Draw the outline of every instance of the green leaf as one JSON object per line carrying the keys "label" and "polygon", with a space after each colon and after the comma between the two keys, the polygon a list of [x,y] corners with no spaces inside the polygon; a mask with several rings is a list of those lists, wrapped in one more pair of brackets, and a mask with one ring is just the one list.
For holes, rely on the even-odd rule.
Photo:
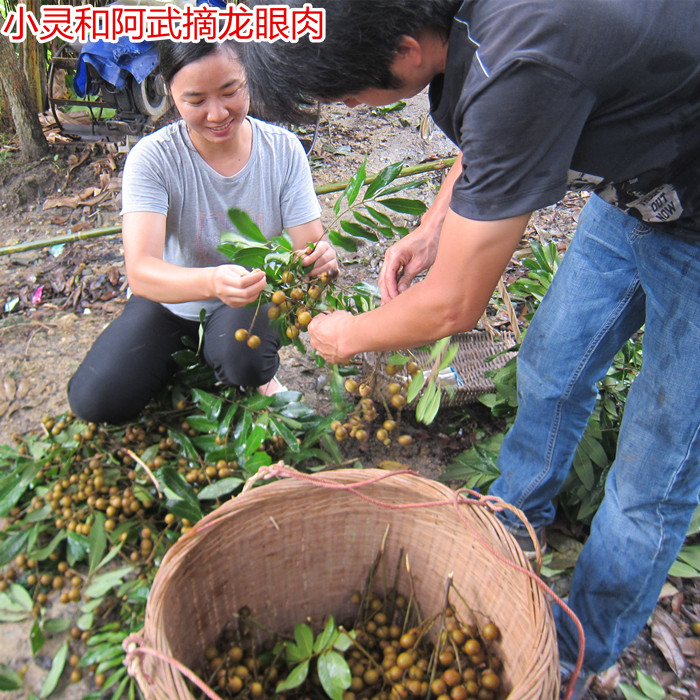
{"label": "green leaf", "polygon": [[278,693],[286,690],[290,690],[299,686],[305,681],[308,675],[309,665],[309,659],[306,659],[294,667],[286,678],[278,684],[276,690]]}
{"label": "green leaf", "polygon": [[269,252],[267,249],[259,247],[251,246],[251,247],[237,250],[230,258],[232,263],[248,268],[263,268],[265,264],[265,260]]}
{"label": "green leaf", "polygon": [[379,240],[377,234],[357,223],[344,220],[340,222],[341,228],[347,233],[352,236],[375,242]]}
{"label": "green leaf", "polygon": [[30,535],[29,529],[13,532],[6,537],[0,546],[0,566],[12,561],[18,554],[24,550]]}
{"label": "green leaf", "polygon": [[366,178],[366,167],[367,159],[365,156],[365,159],[351,179],[343,192],[343,194],[346,198],[348,205],[352,205],[355,201],[360,190],[363,185]]}
{"label": "green leaf", "polygon": [[303,623],[295,625],[294,633],[295,639],[300,652],[305,659],[313,655],[313,645],[314,641],[313,637],[313,633],[309,626]]}
{"label": "green leaf", "polygon": [[231,493],[237,488],[243,484],[245,480],[235,477],[227,477],[211,484],[201,489],[198,495],[199,500],[207,500],[218,499]]}
{"label": "green leaf", "polygon": [[332,648],[335,641],[338,635],[338,632],[332,615],[331,614],[323,630],[316,639],[313,646],[313,653],[318,654],[329,648]]}
{"label": "green leaf", "polygon": [[23,586],[14,582],[8,588],[7,593],[11,599],[27,612],[31,612],[33,608],[33,600],[31,596]]}
{"label": "green leaf", "polygon": [[213,421],[217,420],[219,418],[223,404],[223,397],[214,395],[200,389],[194,388],[192,391],[192,395],[193,399],[199,408],[202,409],[208,420]]}
{"label": "green leaf", "polygon": [[36,655],[43,645],[45,641],[45,638],[38,619],[35,619],[30,632],[30,640],[32,651],[32,656]]}
{"label": "green leaf", "polygon": [[681,578],[695,578],[700,576],[700,570],[691,565],[685,563],[679,560],[676,560],[669,570],[669,575]]}
{"label": "green leaf", "polygon": [[267,240],[250,216],[245,211],[235,208],[231,208],[228,213],[229,217],[233,223],[240,232],[251,240],[267,244]]}
{"label": "green leaf", "polygon": [[341,652],[345,652],[355,644],[355,630],[348,632],[343,629],[341,629],[337,638],[333,645],[333,648]]}
{"label": "green leaf", "polygon": [[89,575],[95,571],[105,552],[107,540],[104,526],[105,522],[105,516],[102,512],[95,510],[94,519],[91,528],[88,541],[89,545]]}
{"label": "green leaf", "polygon": [[6,516],[19,500],[40,471],[42,464],[32,461],[22,469],[16,468],[6,476],[0,479],[0,517]]}
{"label": "green leaf", "polygon": [[46,698],[54,691],[63,672],[65,665],[69,647],[66,641],[59,649],[55,655],[52,662],[51,668],[42,685],[39,695],[40,698]]}
{"label": "green leaf", "polygon": [[438,413],[441,401],[441,390],[434,384],[429,384],[425,392],[421,398],[416,408],[416,419],[427,425],[431,424]]}
{"label": "green leaf", "polygon": [[184,517],[186,517],[196,523],[202,517],[202,513],[197,496],[194,490],[179,472],[172,467],[165,466],[159,472],[159,480],[162,481],[163,489],[167,494],[169,498],[182,502],[185,507],[185,511],[191,514]]}
{"label": "green leaf", "polygon": [[135,569],[130,566],[101,574],[95,577],[85,591],[85,595],[93,598],[97,598],[102,596],[122,583],[125,577]]}
{"label": "green leaf", "polygon": [[404,214],[416,216],[421,216],[427,209],[427,205],[421,200],[402,198],[385,198],[376,201],[393,211]]}
{"label": "green leaf", "polygon": [[403,168],[404,162],[402,161],[388,165],[379,172],[367,189],[364,196],[363,201],[369,200],[381,191],[385,187],[396,179]]}
{"label": "green leaf", "polygon": [[618,688],[622,693],[626,700],[650,700],[647,696],[632,686],[628,684],[624,683],[619,683]]}
{"label": "green leaf", "polygon": [[357,252],[357,245],[354,238],[342,235],[342,234],[335,230],[330,230],[328,234],[328,239],[334,246],[339,247],[348,252]]}
{"label": "green leaf", "polygon": [[458,353],[459,349],[459,344],[455,343],[449,346],[447,351],[443,359],[440,364],[439,369],[442,370],[450,366],[451,363]]}
{"label": "green leaf", "polygon": [[0,664],[0,691],[12,691],[21,689],[23,684],[22,678],[12,669],[4,664]]}
{"label": "green leaf", "polygon": [[409,403],[415,399],[420,393],[426,381],[426,378],[423,372],[418,371],[414,376],[407,390],[407,402]]}
{"label": "green leaf", "polygon": [[71,625],[71,620],[67,617],[59,617],[55,618],[45,619],[42,625],[43,632],[50,636],[62,633],[68,630]]}
{"label": "green leaf", "polygon": [[352,678],[350,669],[346,660],[341,654],[333,650],[325,651],[318,659],[317,664],[319,678],[326,693],[334,700],[342,700],[343,692],[350,687]]}
{"label": "green leaf", "polygon": [[89,551],[89,547],[88,538],[84,535],[69,531],[67,538],[67,545],[68,554],[67,559],[69,564],[73,565],[77,562],[82,561],[87,555]]}
{"label": "green leaf", "polygon": [[655,679],[639,670],[636,673],[637,677],[637,680],[643,693],[652,700],[663,700],[667,697],[664,689]]}

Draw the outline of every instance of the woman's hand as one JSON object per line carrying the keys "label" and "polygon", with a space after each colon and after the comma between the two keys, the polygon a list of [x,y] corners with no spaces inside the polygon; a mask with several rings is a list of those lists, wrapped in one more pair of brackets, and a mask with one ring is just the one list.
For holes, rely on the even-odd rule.
{"label": "woman's hand", "polygon": [[212,268],[212,282],[214,295],[226,304],[235,308],[244,306],[256,300],[265,287],[266,279],[265,273],[261,270],[249,271],[239,265],[225,264]]}
{"label": "woman's hand", "polygon": [[353,355],[346,355],[339,349],[339,341],[351,337],[349,326],[352,315],[345,311],[338,311],[328,314],[319,314],[312,320],[308,327],[309,335],[311,344],[326,361],[333,363],[338,363],[348,360]]}
{"label": "woman's hand", "polygon": [[314,277],[318,276],[325,272],[333,276],[337,275],[338,268],[336,250],[325,240],[320,240],[313,247],[309,246],[299,252],[301,257],[302,263],[305,267],[314,265],[308,275]]}

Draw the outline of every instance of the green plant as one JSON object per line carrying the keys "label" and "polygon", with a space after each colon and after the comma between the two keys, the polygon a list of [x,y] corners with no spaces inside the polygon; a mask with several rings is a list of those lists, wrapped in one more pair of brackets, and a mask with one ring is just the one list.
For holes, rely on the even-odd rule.
{"label": "green plant", "polygon": [[344,692],[351,686],[351,670],[342,653],[348,650],[354,643],[353,635],[336,626],[331,614],[323,629],[315,639],[311,628],[303,623],[295,626],[294,634],[295,642],[280,642],[275,649],[275,654],[283,657],[291,670],[287,677],[278,684],[276,690],[279,693],[299,687],[307,678],[311,669],[311,663],[315,660],[318,677],[325,692],[334,700],[342,700]]}
{"label": "green plant", "polygon": [[618,687],[623,694],[626,700],[664,700],[667,696],[663,687],[655,680],[650,676],[637,669],[636,674],[639,690],[632,686],[626,683],[620,683]]}

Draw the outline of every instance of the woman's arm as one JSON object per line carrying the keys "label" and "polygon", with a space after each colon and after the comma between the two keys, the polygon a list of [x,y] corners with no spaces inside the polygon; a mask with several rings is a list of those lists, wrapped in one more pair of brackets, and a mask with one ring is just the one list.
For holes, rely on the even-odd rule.
{"label": "woman's arm", "polygon": [[200,300],[216,297],[228,305],[235,307],[244,306],[257,298],[265,286],[265,274],[260,270],[249,272],[245,268],[235,265],[224,265],[198,268],[174,265],[163,260],[166,226],[166,215],[150,212],[132,212],[123,215],[122,235],[127,276],[132,291],[136,294],[154,301],[166,303],[176,303]]}

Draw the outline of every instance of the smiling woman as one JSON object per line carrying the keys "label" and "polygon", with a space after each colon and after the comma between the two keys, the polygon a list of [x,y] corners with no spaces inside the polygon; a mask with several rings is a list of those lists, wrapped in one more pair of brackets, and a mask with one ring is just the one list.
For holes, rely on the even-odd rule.
{"label": "smiling woman", "polygon": [[[122,197],[122,234],[127,275],[132,294],[122,315],[102,333],[69,383],[69,400],[74,413],[87,421],[116,423],[134,418],[177,369],[171,354],[184,347],[183,336],[197,344],[200,321],[204,317],[201,353],[223,386],[256,386],[261,393],[273,393],[282,387],[275,379],[280,341],[276,330],[269,327],[265,311],[257,312],[255,303],[266,284],[265,273],[231,264],[218,249],[222,233],[232,228],[227,212],[233,207],[246,211],[268,239],[286,230],[314,276],[337,268],[335,250],[321,238],[320,210],[303,146],[292,132],[248,117],[249,100],[244,70],[230,44],[164,42],[160,47],[160,67],[181,118],[141,140],[130,153],[124,169]],[[236,341],[235,331],[249,329],[248,344]]]}

